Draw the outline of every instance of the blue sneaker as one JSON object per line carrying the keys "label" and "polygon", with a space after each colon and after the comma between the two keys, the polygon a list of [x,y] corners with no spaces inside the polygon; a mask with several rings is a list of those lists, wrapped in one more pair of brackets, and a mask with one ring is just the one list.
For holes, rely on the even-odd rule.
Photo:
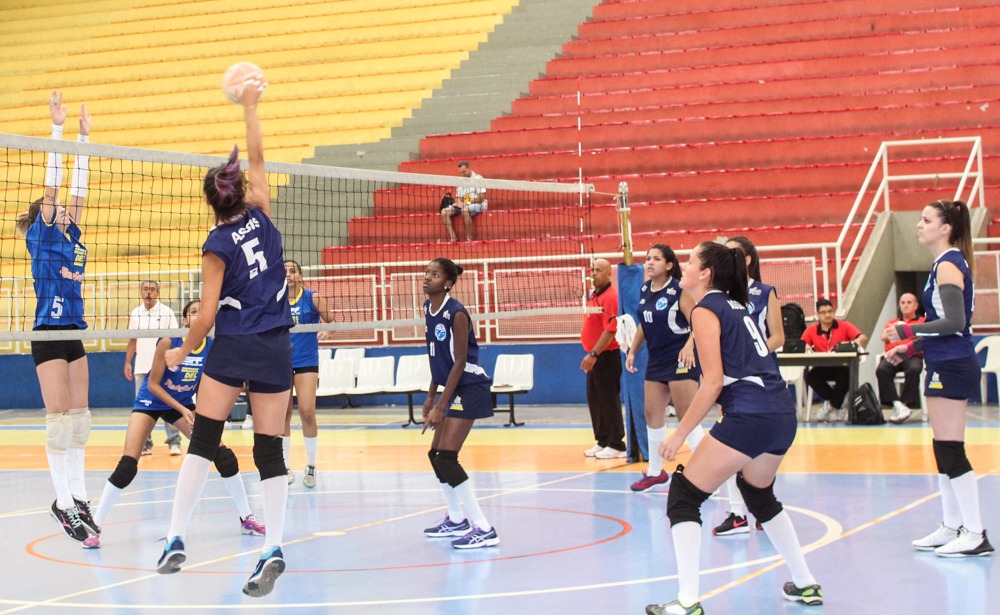
{"label": "blue sneaker", "polygon": [[186,556],[184,544],[180,537],[167,538],[167,544],[161,557],[158,562],[157,572],[161,574],[172,574],[180,571],[181,564],[186,560]]}
{"label": "blue sneaker", "polygon": [[282,552],[280,547],[274,547],[260,558],[254,571],[243,589],[243,593],[252,597],[263,597],[272,592],[276,579],[286,570]]}
{"label": "blue sneaker", "polygon": [[423,530],[424,534],[429,537],[445,537],[462,536],[469,532],[471,528],[469,521],[465,520],[458,522],[451,521],[447,514],[444,519],[437,525]]}
{"label": "blue sneaker", "polygon": [[451,543],[452,547],[458,549],[472,549],[499,545],[499,539],[495,527],[488,530],[483,530],[477,527],[473,527],[473,529]]}

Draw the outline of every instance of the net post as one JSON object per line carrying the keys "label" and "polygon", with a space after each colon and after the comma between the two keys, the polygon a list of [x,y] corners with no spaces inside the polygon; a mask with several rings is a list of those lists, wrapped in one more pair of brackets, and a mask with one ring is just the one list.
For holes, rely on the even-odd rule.
{"label": "net post", "polygon": [[618,205],[620,231],[622,236],[622,244],[624,256],[624,263],[627,265],[632,265],[634,261],[633,254],[633,248],[630,217],[630,211],[628,197],[629,188],[627,182],[623,181],[619,183],[619,192],[616,198]]}

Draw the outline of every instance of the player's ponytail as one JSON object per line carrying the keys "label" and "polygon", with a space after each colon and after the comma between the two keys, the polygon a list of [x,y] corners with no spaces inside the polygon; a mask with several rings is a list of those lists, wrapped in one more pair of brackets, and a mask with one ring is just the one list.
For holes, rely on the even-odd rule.
{"label": "player's ponytail", "polygon": [[747,238],[743,236],[737,236],[729,239],[726,243],[734,243],[740,246],[746,256],[750,256],[750,262],[747,267],[748,277],[754,280],[761,281],[760,272],[760,259],[756,248],[752,242]]}
{"label": "player's ponytail", "polygon": [[670,246],[663,244],[655,244],[650,247],[650,250],[656,250],[660,251],[666,263],[672,264],[672,267],[669,268],[667,272],[668,277],[672,277],[679,280],[682,275],[680,264],[676,255]]}
{"label": "player's ponytail", "polygon": [[21,236],[26,236],[28,230],[37,218],[40,212],[44,197],[36,200],[30,205],[28,211],[19,213],[16,217],[15,222],[15,232]]}
{"label": "player's ponytail", "polygon": [[724,292],[732,299],[744,305],[748,305],[747,275],[745,259],[745,255],[741,249],[729,248],[714,242],[705,242],[699,245],[699,257],[702,263],[702,269],[710,269],[712,273],[712,288]]}
{"label": "player's ponytail", "polygon": [[223,222],[240,214],[247,207],[244,201],[245,195],[245,182],[238,158],[239,150],[235,145],[226,163],[217,167],[210,169],[205,176],[203,190],[208,202],[215,211],[217,222]]}

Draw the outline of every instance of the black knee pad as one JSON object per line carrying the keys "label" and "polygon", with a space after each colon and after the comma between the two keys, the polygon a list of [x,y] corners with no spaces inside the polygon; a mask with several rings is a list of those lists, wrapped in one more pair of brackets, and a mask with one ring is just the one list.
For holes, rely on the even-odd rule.
{"label": "black knee pad", "polygon": [[188,454],[194,454],[210,461],[214,459],[217,453],[225,426],[225,421],[211,419],[202,415],[196,414],[188,451]]}
{"label": "black knee pad", "polygon": [[437,460],[436,458],[438,453],[438,449],[431,448],[428,452],[428,457],[433,470],[435,475],[441,483],[446,483],[445,479],[441,476],[440,472],[437,466]]}
{"label": "black knee pad", "polygon": [[738,472],[736,478],[738,487],[744,499],[748,511],[761,523],[766,523],[782,512],[783,506],[776,498],[773,491],[774,480],[768,487],[758,488],[751,485],[743,478],[742,472]]}
{"label": "black knee pad", "polygon": [[116,468],[108,479],[108,482],[119,489],[125,489],[133,480],[137,473],[137,468],[138,460],[132,457],[126,456],[122,456]]}
{"label": "black knee pad", "polygon": [[228,478],[234,476],[239,473],[239,466],[237,458],[233,450],[223,445],[219,447],[214,460],[215,467],[223,478]]}
{"label": "black knee pad", "polygon": [[933,449],[939,473],[947,475],[950,478],[956,478],[972,471],[972,467],[967,457],[963,441],[943,441],[933,440]]}
{"label": "black knee pad", "polygon": [[683,475],[681,466],[672,476],[668,493],[667,508],[667,515],[672,526],[684,522],[694,522],[701,525],[700,507],[711,494],[702,491],[695,486]]}
{"label": "black knee pad", "polygon": [[458,451],[448,451],[438,450],[434,463],[440,479],[452,487],[456,487],[468,480],[468,475],[461,466],[458,461]]}
{"label": "black knee pad", "polygon": [[273,436],[254,433],[253,458],[259,472],[261,481],[280,476],[288,475],[283,457],[282,440],[280,436]]}

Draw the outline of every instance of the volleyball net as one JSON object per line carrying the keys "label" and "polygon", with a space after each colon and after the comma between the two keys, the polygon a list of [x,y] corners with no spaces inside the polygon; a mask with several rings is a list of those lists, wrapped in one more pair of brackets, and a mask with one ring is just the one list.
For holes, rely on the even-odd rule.
{"label": "volleyball net", "polygon": [[[423,272],[432,258],[449,257],[466,270],[452,293],[470,309],[481,337],[489,341],[558,338],[579,333],[579,316],[583,311],[592,255],[591,210],[592,186],[584,185],[408,174],[284,163],[266,163],[274,221],[283,234],[285,257],[301,264],[305,285],[327,300],[334,322],[297,328],[329,331],[330,342],[372,345],[423,341]],[[151,279],[160,285],[159,300],[180,315],[183,304],[201,295],[201,247],[215,219],[201,192],[205,171],[224,162],[224,158],[0,134],[0,352],[27,352],[36,339],[83,339],[88,350],[122,350],[130,338],[182,334],[179,330],[138,331],[129,329],[129,314],[141,302],[140,285]],[[89,187],[80,228],[88,253],[83,285],[86,331],[32,332],[37,299],[26,240],[15,232],[15,218],[44,193],[47,153],[62,153],[64,181],[58,197],[65,204],[76,156],[89,155]],[[442,200],[485,190],[486,210],[471,219],[473,241],[450,241],[446,218],[460,239],[466,239],[465,218],[441,216]]]}

